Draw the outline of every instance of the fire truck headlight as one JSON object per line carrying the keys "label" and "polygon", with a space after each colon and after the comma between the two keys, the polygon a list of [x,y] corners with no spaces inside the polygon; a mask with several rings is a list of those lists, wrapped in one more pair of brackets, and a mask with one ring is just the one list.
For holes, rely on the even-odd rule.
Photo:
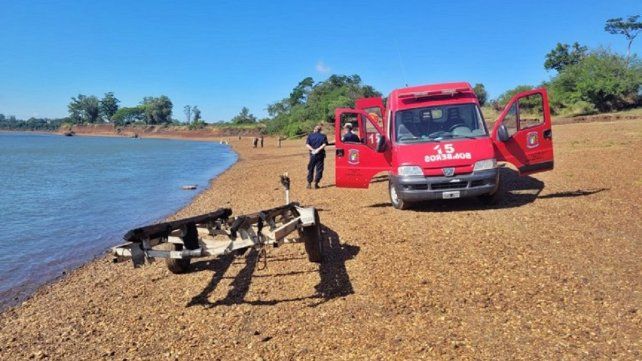
{"label": "fire truck headlight", "polygon": [[420,166],[401,166],[399,167],[398,168],[398,175],[403,176],[423,176],[423,172]]}
{"label": "fire truck headlight", "polygon": [[489,159],[478,161],[475,163],[473,171],[480,171],[492,169],[497,167],[497,163],[496,159],[492,158],[494,159]]}

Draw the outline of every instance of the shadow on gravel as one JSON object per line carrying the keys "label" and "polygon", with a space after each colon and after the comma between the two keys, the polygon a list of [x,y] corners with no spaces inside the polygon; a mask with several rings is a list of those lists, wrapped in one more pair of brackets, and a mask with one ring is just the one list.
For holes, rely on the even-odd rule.
{"label": "shadow on gravel", "polygon": [[321,299],[311,307],[313,307],[335,298],[344,297],[354,293],[354,291],[345,264],[345,262],[354,258],[360,252],[360,247],[346,244],[341,244],[339,235],[333,230],[324,225],[321,225],[321,231],[323,238],[323,247],[324,261],[319,266],[320,281],[315,287],[317,294],[313,297]]}
{"label": "shadow on gravel", "polygon": [[373,177],[370,182],[370,184],[385,182],[388,182],[388,175],[379,175],[374,177]]}
{"label": "shadow on gravel", "polygon": [[[370,183],[372,184],[376,183],[387,182],[388,180],[388,176],[386,175],[382,175],[373,177]],[[336,187],[336,184],[330,184],[326,185],[322,185],[318,188],[322,189],[327,188],[331,188]]]}
{"label": "shadow on gravel", "polygon": [[[501,199],[496,205],[487,205],[480,202],[474,198],[466,198],[450,200],[435,200],[418,203],[411,207],[410,211],[427,212],[450,212],[493,209],[498,209],[518,207],[531,203],[536,200],[544,187],[544,182],[530,176],[519,176],[518,172],[506,167],[500,168],[501,190],[502,194]],[[378,203],[367,206],[372,208],[391,207],[391,203]]]}
{"label": "shadow on gravel", "polygon": [[[352,259],[358,254],[360,247],[341,244],[338,234],[328,227],[321,225],[321,230],[323,238],[323,252],[325,260],[319,266],[320,281],[315,287],[315,292],[309,296],[274,300],[257,300],[249,301],[245,300],[253,277],[269,277],[292,276],[308,273],[311,271],[298,271],[261,275],[253,275],[255,270],[262,262],[257,251],[252,249],[247,253],[244,259],[245,265],[234,277],[224,276],[235,260],[242,261],[241,257],[228,256],[209,261],[196,262],[192,266],[193,271],[211,270],[215,273],[207,286],[185,306],[189,307],[199,305],[210,307],[222,305],[247,304],[254,305],[273,305],[284,302],[292,302],[312,299],[319,300],[308,307],[314,307],[333,299],[346,296],[355,293],[345,266],[345,261]],[[225,298],[211,302],[208,298],[223,279],[232,279],[229,290]],[[307,258],[297,257],[289,258],[268,258],[268,262],[290,261],[303,259],[307,262]]]}
{"label": "shadow on gravel", "polygon": [[[422,212],[439,212],[462,211],[496,209],[519,207],[531,203],[537,199],[563,198],[587,196],[605,191],[609,191],[609,188],[601,188],[569,191],[565,191],[539,196],[544,187],[544,182],[529,176],[519,176],[518,172],[509,168],[505,167],[500,169],[501,186],[503,194],[499,203],[494,205],[486,205],[479,202],[473,198],[467,198],[452,200],[434,200],[416,204],[410,210]],[[367,206],[371,208],[376,208],[391,207],[391,203],[377,203]]]}
{"label": "shadow on gravel", "polygon": [[610,188],[597,188],[599,189],[581,190],[569,191],[565,191],[549,194],[539,197],[539,199],[560,198],[571,198],[575,197],[586,196],[610,190]]}

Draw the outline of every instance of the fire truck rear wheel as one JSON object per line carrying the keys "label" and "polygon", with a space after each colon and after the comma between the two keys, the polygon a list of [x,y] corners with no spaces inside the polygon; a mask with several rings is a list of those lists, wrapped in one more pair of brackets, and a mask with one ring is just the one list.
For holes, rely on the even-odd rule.
{"label": "fire truck rear wheel", "polygon": [[300,235],[304,242],[305,248],[308,258],[310,262],[319,263],[323,262],[323,240],[321,232],[318,210],[314,209],[315,224],[307,227],[303,227],[300,231]]}
{"label": "fire truck rear wheel", "polygon": [[[166,264],[169,271],[175,274],[179,274],[186,273],[190,271],[190,258],[184,259],[180,259],[166,258]],[[183,249],[183,245],[179,244],[170,243],[171,245],[171,249],[175,251],[179,251]]]}
{"label": "fire truck rear wheel", "polygon": [[403,210],[407,209],[410,207],[410,203],[400,198],[395,187],[392,182],[389,181],[389,193],[392,206],[396,209]]}

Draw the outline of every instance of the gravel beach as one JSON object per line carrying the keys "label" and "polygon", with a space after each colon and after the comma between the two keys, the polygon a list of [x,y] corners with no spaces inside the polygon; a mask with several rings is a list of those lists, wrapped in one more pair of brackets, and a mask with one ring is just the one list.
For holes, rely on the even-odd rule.
{"label": "gravel beach", "polygon": [[642,120],[555,125],[555,171],[519,178],[512,169],[502,168],[505,195],[500,205],[487,208],[473,199],[429,203],[406,212],[391,208],[385,178],[376,178],[367,191],[334,188],[334,148],[329,149],[322,189],[305,190],[306,153],[303,140],[286,141],[277,149],[275,139],[266,139],[265,148],[252,149],[250,139],[231,138],[230,144],[239,155],[239,162],[212,182],[211,186],[173,219],[231,206],[236,215],[281,205],[285,200],[277,175],[288,172],[293,182],[292,199],[319,208],[329,261],[320,265],[308,262],[302,244],[270,249],[267,267],[263,270],[256,253],[196,262],[190,274],[172,275],[161,261],[136,269],[129,263],[111,264],[111,257],[103,257],[38,290],[32,298],[0,314],[0,359],[174,360],[375,359],[642,359]]}

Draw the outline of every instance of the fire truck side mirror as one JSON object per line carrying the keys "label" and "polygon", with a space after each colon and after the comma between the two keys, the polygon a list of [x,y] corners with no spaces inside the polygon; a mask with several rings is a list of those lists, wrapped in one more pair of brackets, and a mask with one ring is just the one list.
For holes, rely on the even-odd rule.
{"label": "fire truck side mirror", "polygon": [[386,140],[384,135],[377,135],[377,141],[376,148],[375,150],[380,153],[385,151]]}
{"label": "fire truck side mirror", "polygon": [[498,129],[497,136],[499,141],[505,142],[509,140],[510,138],[508,131],[505,125],[503,124],[501,124]]}

